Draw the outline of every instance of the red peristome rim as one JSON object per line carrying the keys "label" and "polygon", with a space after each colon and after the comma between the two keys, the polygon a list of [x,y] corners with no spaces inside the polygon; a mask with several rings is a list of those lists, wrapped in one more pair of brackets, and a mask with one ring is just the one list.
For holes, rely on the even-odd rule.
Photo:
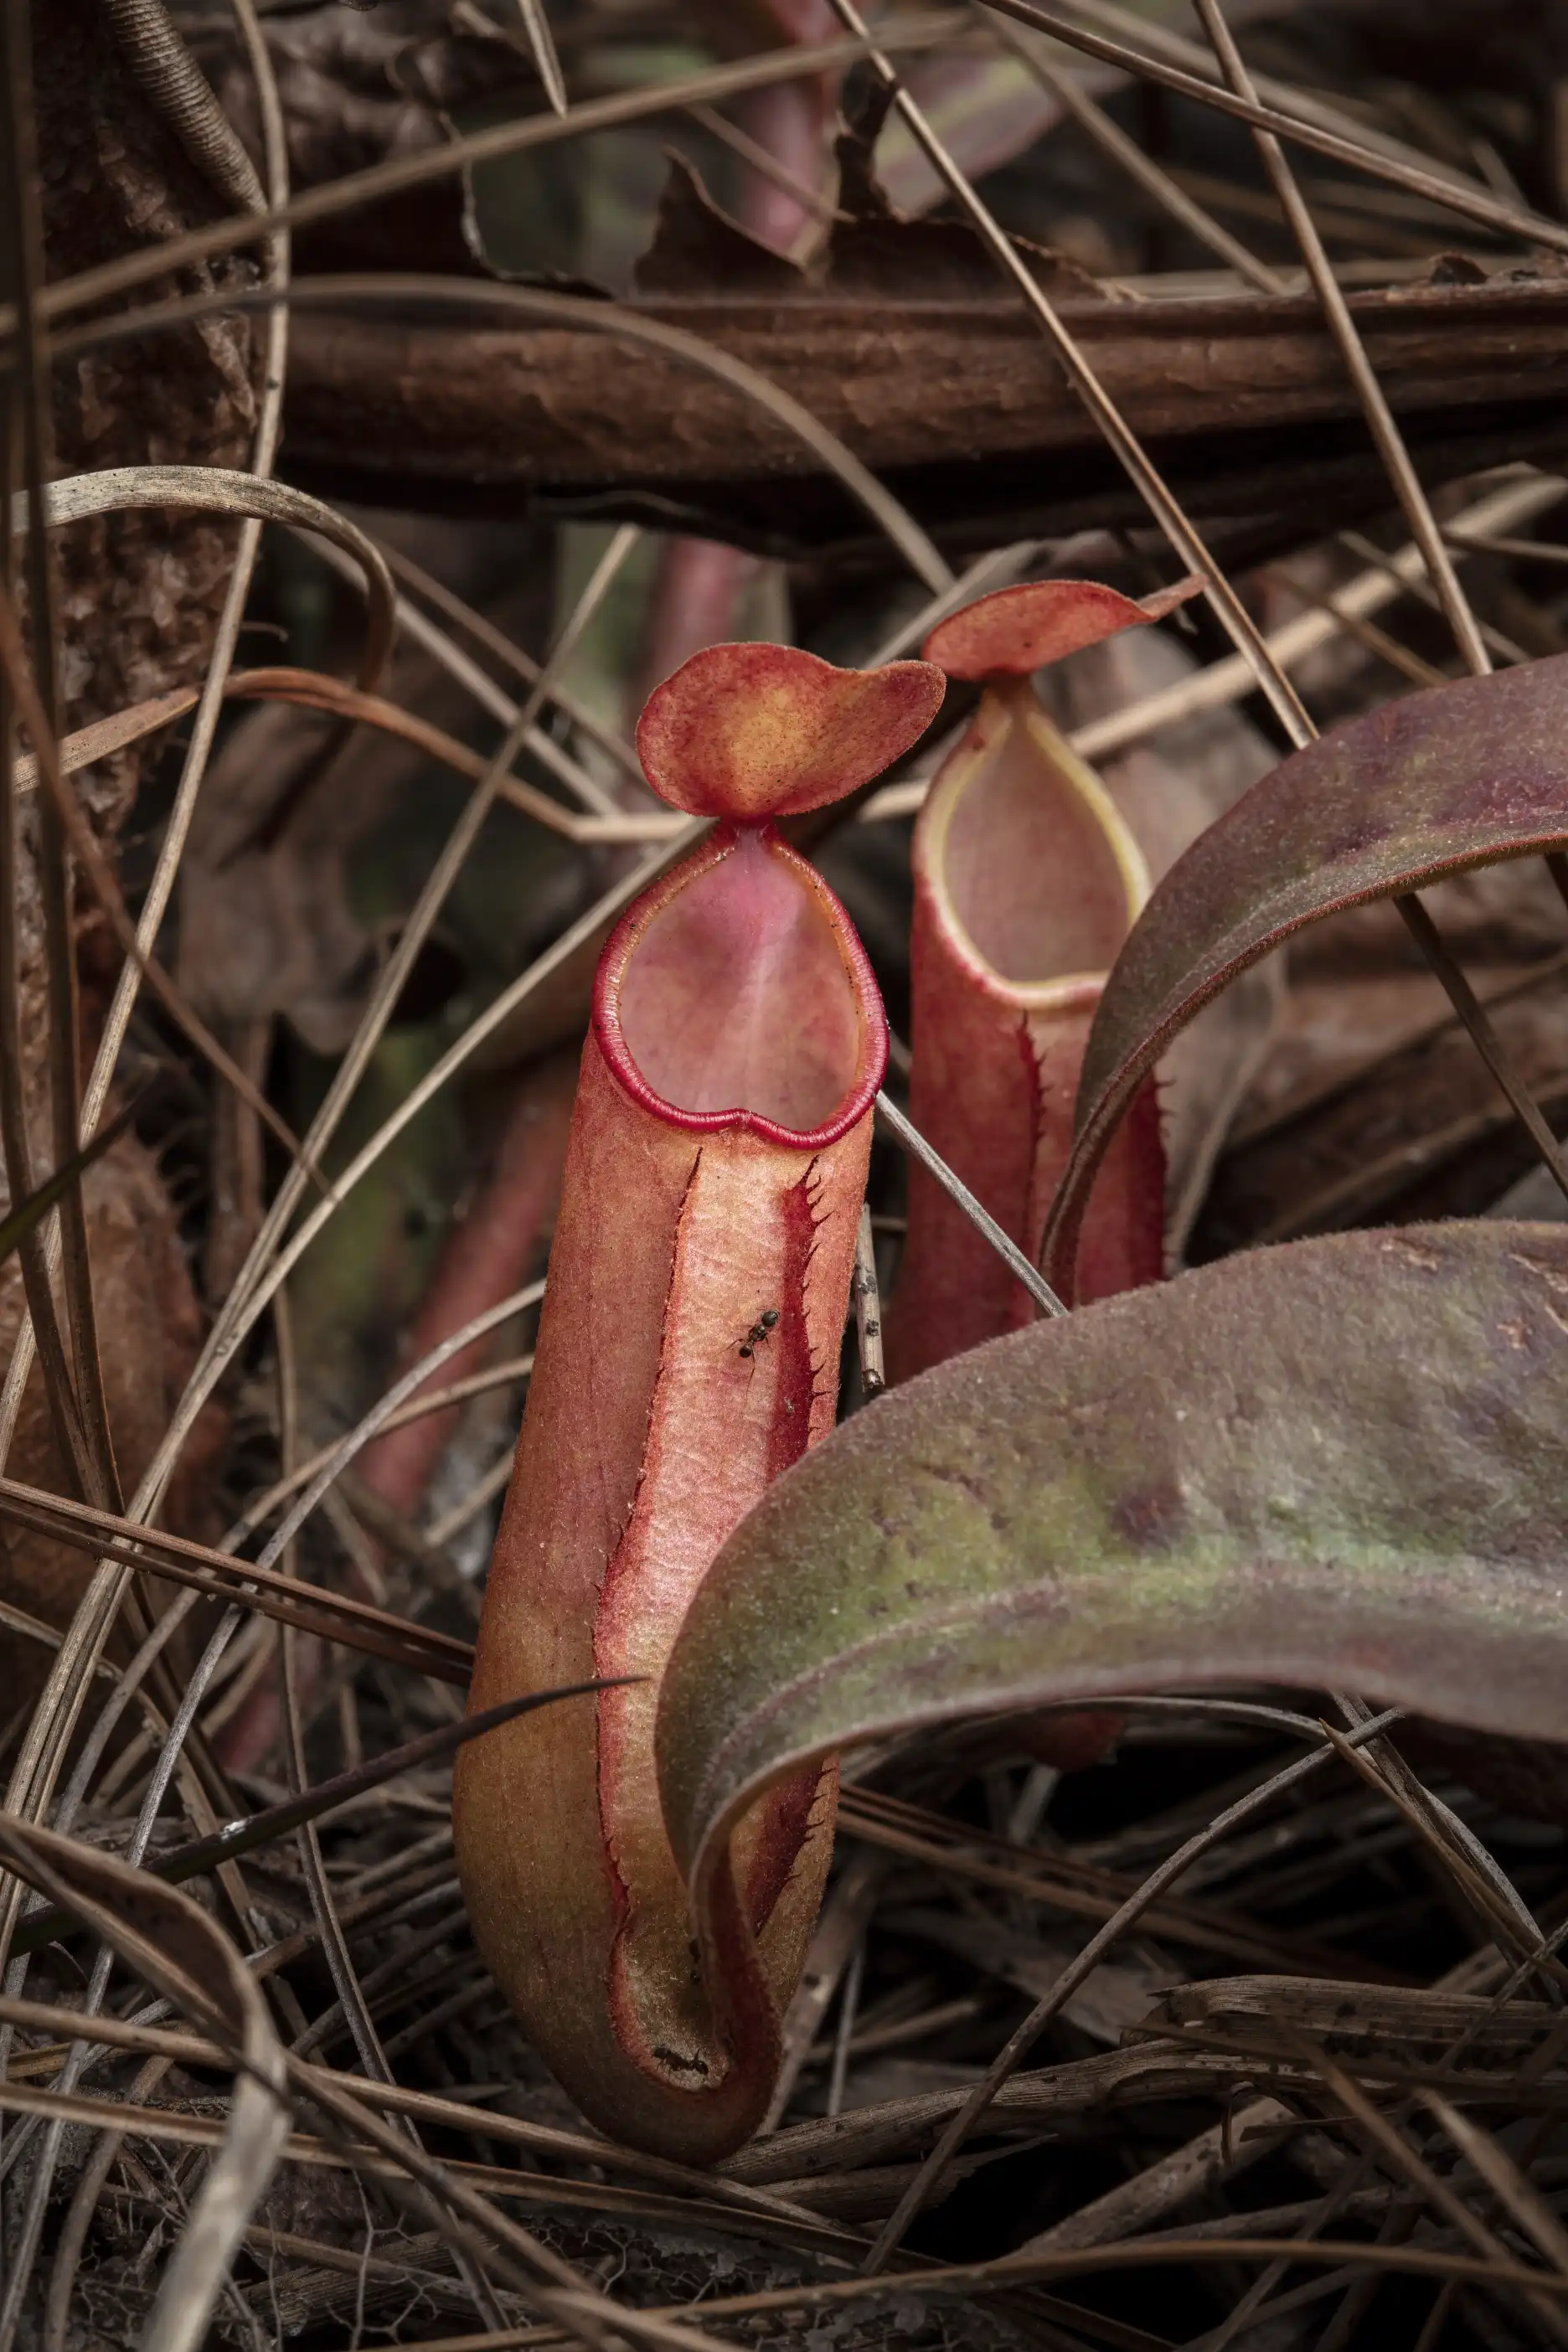
{"label": "red peristome rim", "polygon": [[[888,1025],[879,991],[868,957],[841,902],[816,869],[784,843],[769,824],[754,829],[721,822],[707,840],[631,905],[610,936],[596,969],[592,1003],[592,1029],[608,1068],[634,1102],[669,1126],[696,1134],[742,1130],[805,1152],[821,1149],[847,1135],[872,1106],[885,1076],[889,1049]],[[742,1108],[708,1113],[689,1112],[670,1104],[647,1083],[627,1048],[619,1021],[618,1000],[621,979],[648,925],[679,893],[732,851],[745,831],[759,833],[771,855],[783,858],[816,895],[830,924],[852,986],[860,1017],[861,1061],[859,1075],[835,1118],[809,1132],[792,1129]]]}

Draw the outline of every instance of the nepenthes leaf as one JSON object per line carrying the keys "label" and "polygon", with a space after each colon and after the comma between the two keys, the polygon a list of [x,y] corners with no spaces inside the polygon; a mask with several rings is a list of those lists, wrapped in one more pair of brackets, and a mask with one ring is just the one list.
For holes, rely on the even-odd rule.
{"label": "nepenthes leaf", "polygon": [[1568,656],[1561,656],[1407,697],[1353,721],[1284,761],[1195,842],[1156,887],[1105,984],[1083,1059],[1074,1149],[1047,1223],[1041,1265],[1055,1288],[1070,1299],[1079,1227],[1094,1175],[1142,1080],[1199,1010],[1237,975],[1304,927],[1356,904],[1414,892],[1468,868],[1568,847]]}
{"label": "nepenthes leaf", "polygon": [[1359,1690],[1480,1731],[1568,1742],[1568,1551],[1560,1503],[1568,1460],[1568,1228],[1499,1222],[1337,1235],[1243,1255],[985,1344],[893,1391],[784,1473],[731,1536],[693,1600],[666,1673],[657,1734],[663,1812],[710,1952],[734,1924],[726,1851],[731,1825],[771,1780],[838,1747],[963,1717],[1169,1688],[1253,1681]]}

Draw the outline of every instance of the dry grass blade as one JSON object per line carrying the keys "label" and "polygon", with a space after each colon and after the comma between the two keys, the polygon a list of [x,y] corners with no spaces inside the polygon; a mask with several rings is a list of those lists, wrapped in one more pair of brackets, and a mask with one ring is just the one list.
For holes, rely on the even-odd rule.
{"label": "dry grass blade", "polygon": [[191,2352],[205,2337],[208,2318],[253,2210],[282,2151],[289,2126],[283,2054],[259,1990],[241,1958],[197,1904],[109,1855],[9,1819],[0,1823],[0,1846],[14,1870],[53,1901],[71,1910],[148,1983],[219,2036],[232,2052],[237,2071],[221,2151],[209,2168],[184,2234],[164,2274],[143,2343],[159,2352]]}
{"label": "dry grass blade", "polygon": [[[530,2231],[519,2231],[499,2210],[500,2200],[512,2200],[548,2214],[610,2217],[673,2229],[725,2230],[744,2212],[749,2237],[842,2261],[862,2242],[806,2210],[795,2211],[774,2200],[739,2205],[709,2194],[663,2195],[649,2189],[458,2158],[426,2163],[424,2174],[401,2160],[413,2145],[394,2136],[370,2146],[361,2124],[367,2093],[382,2106],[474,2130],[484,2137],[515,2138],[515,2132],[484,2133],[485,2118],[464,2116],[456,2103],[391,2090],[289,2057],[289,2074],[299,2101],[310,2100],[331,2116],[353,2114],[355,2126],[330,2122],[321,2134],[296,2133],[286,2141],[282,2158],[290,2165],[352,2175],[392,2193],[396,2201],[414,2206],[416,2198],[397,2195],[414,2177],[426,2214],[441,2213],[453,2252],[503,2255],[509,2229],[550,2261],[550,2252]],[[222,2147],[223,2119],[203,2112],[144,2105],[10,2080],[0,2084],[0,2110],[39,2121],[105,2130],[115,2136],[201,2150]],[[152,2048],[160,2053],[153,2064],[233,2063],[210,2041],[108,2019],[86,2020],[83,2035],[105,2047]],[[621,2152],[567,2133],[557,2133],[550,2152],[596,2165],[616,2164]],[[451,2221],[462,2200],[494,2225],[492,2247]],[[68,2021],[73,2012],[16,2003],[16,2010]],[[692,2174],[678,2183],[688,2193],[709,2186]],[[510,2282],[527,2290],[527,2272],[510,2266]],[[619,2308],[605,2305],[606,2321]]]}
{"label": "dry grass blade", "polygon": [[[196,704],[199,688],[171,688],[61,738],[55,748],[61,774],[69,774],[90,766],[180,719]],[[25,752],[13,761],[14,788],[19,793],[35,791],[39,775],[36,756]]]}
{"label": "dry grass blade", "polygon": [[294,1512],[263,1555],[263,1564],[269,1566],[330,1486],[376,1433],[455,1401],[460,1393],[479,1393],[504,1372],[512,1377],[531,1365],[531,1358],[511,1367],[495,1367],[447,1391],[419,1394],[426,1381],[465,1348],[510,1321],[542,1299],[545,1286],[542,1279],[523,1286],[469,1321],[410,1367],[343,1438],[292,1470],[257,1497],[226,1532],[224,1549],[231,1549],[290,1494],[308,1485],[312,1490],[310,1499]]}
{"label": "dry grass blade", "polygon": [[[1001,2294],[1021,2285],[1173,2265],[1284,2261],[1338,2270],[1347,2266],[1489,2288],[1517,2289],[1568,2297],[1568,2284],[1505,2259],[1493,2262],[1418,2246],[1237,2236],[1184,2237],[1172,2235],[1102,2248],[1067,2249],[1049,2254],[1004,2256],[990,2263],[931,2265],[918,2273],[919,2291],[959,2299],[969,2294]],[[703,2298],[703,2315],[724,2320],[773,2314],[826,2312],[889,2294],[896,2284],[907,2292],[915,2282],[901,2275],[897,2282],[866,2278],[743,2294]],[[519,2327],[474,2335],[425,2339],[424,2352],[504,2352],[504,2347],[549,2341],[537,2331]]]}
{"label": "dry grass blade", "polygon": [[[271,1568],[335,1481],[405,1402],[416,1397],[429,1378],[459,1353],[539,1302],[545,1286],[540,1281],[528,1284],[473,1318],[413,1365],[399,1379],[337,1444],[326,1451],[305,1483],[306,1490],[270,1538],[259,1558],[259,1565]],[[230,1544],[262,1516],[271,1490],[227,1536]],[[281,1483],[286,1487],[301,1482],[297,1467]]]}
{"label": "dry grass blade", "polygon": [[839,216],[837,206],[825,194],[783,163],[772,152],[709,104],[694,103],[684,110],[691,120],[748,163],[761,176],[790,195],[806,215],[828,223]]}
{"label": "dry grass blade", "polygon": [[784,2023],[779,2073],[758,2137],[764,2138],[777,2128],[845,1969],[863,1941],[880,1886],[884,1868],[874,1854],[853,1855],[838,1877],[818,1918],[801,1980]]}
{"label": "dry grass blade", "polygon": [[541,0],[516,0],[526,37],[550,106],[557,116],[565,117],[568,108],[567,93],[553,37]]}
{"label": "dry grass blade", "polygon": [[1568,2276],[1568,2231],[1498,2140],[1477,2125],[1440,2094],[1426,2091],[1419,2095],[1435,2119],[1491,2190],[1520,2230],[1533,2240],[1541,2253],[1559,2273]]}
{"label": "dry grass blade", "polygon": [[[270,1843],[308,1822],[318,1822],[341,1808],[410,1772],[448,1760],[467,1742],[537,1708],[619,1685],[616,1682],[596,1681],[527,1695],[437,1727],[366,1763],[305,1789],[296,1795],[225,1825],[221,1830],[159,1855],[148,1868],[161,1880],[175,1885]],[[14,1955],[32,1950],[58,1938],[66,1927],[63,1916],[34,1915],[18,1929],[13,1942]]]}
{"label": "dry grass blade", "polygon": [[[289,2076],[323,2114],[406,2173],[433,2204],[476,2226],[514,2283],[536,2304],[548,2309],[551,2302],[541,2284],[575,2294],[581,2283],[569,2265],[458,2177],[454,2168],[435,2163],[414,2144],[374,2114],[364,2102],[328,2071],[290,2057],[288,2062]],[[586,2340],[597,2343],[597,2329],[589,2330]],[[615,2305],[601,2305],[607,2317]]]}
{"label": "dry grass blade", "polygon": [[1349,608],[1342,595],[1316,588],[1286,565],[1278,563],[1269,566],[1265,576],[1280,583],[1303,604],[1320,610],[1334,619],[1351,638],[1418,688],[1433,688],[1447,683],[1447,673],[1412,651],[1387,632]]}
{"label": "dry grass blade", "polygon": [[[1492,621],[1477,618],[1477,628],[1488,654],[1509,665],[1521,664],[1532,658],[1522,646],[1498,628]],[[1363,533],[1349,528],[1339,534],[1340,545],[1366,561],[1386,563],[1387,559]],[[1411,594],[1435,612],[1442,612],[1442,603],[1424,571],[1410,583]]]}
{"label": "dry grass blade", "polygon": [[113,1119],[42,1182],[34,1192],[0,1218],[0,1265],[16,1252],[28,1234],[34,1232],[51,1209],[67,1192],[79,1184],[82,1176],[129,1129],[145,1100],[140,1097],[126,1106]]}
{"label": "dry grass blade", "polygon": [[1427,1843],[1460,1894],[1502,1948],[1542,1968],[1556,1981],[1559,1990],[1568,1988],[1568,1972],[1557,1962],[1527,1906],[1458,1818],[1416,1785],[1398,1758],[1364,1752],[1333,1727],[1325,1723],[1324,1731],[1348,1766],[1401,1812],[1416,1834]]}
{"label": "dry grass blade", "polygon": [[1276,271],[1260,260],[1161,166],[1089,95],[1071,73],[1059,71],[1039,47],[1013,24],[1004,21],[996,28],[998,36],[1058,103],[1139,186],[1247,284],[1267,294],[1277,295],[1285,290]]}
{"label": "dry grass blade", "polygon": [[[92,517],[134,509],[165,509],[270,521],[310,530],[351,554],[361,571],[366,597],[367,629],[357,668],[357,683],[365,691],[374,690],[384,667],[394,636],[395,586],[382,552],[359,527],[318,499],[258,474],[215,467],[150,465],[110,468],[54,481],[46,486],[43,505],[45,525],[53,530]],[[29,507],[20,496],[13,502],[12,529],[18,533],[28,528]],[[256,307],[273,310],[283,299],[283,290],[268,287]],[[211,307],[232,310],[233,299],[220,296]]]}
{"label": "dry grass blade", "polygon": [[[1505,2245],[1454,2189],[1434,2171],[1411,2144],[1364,2093],[1346,2071],[1319,2047],[1303,2045],[1335,2098],[1354,2118],[1385,2159],[1405,2174],[1425,2201],[1458,2231],[1482,2258],[1498,2262],[1500,2267],[1509,2260]],[[1527,2303],[1555,2343],[1568,2342],[1568,2313],[1531,2288],[1524,2289]],[[1568,2291],[1568,2274],[1552,2283]]]}
{"label": "dry grass blade", "polygon": [[[1427,167],[1424,160],[1383,140],[1342,134],[1308,118],[1309,102],[1300,91],[1290,93],[1300,112],[1284,112],[1272,104],[1253,103],[1194,72],[1171,64],[1156,51],[1156,27],[1130,18],[1144,47],[1095,32],[1079,16],[1068,14],[1044,0],[979,0],[979,4],[1099,60],[1372,177],[1382,179],[1480,225],[1556,251],[1568,251],[1568,228],[1455,174]],[[1182,50],[1196,59],[1198,54],[1183,42]],[[1176,46],[1167,35],[1161,45],[1168,49]]]}
{"label": "dry grass blade", "polygon": [[1068,1310],[1043,1276],[969,1190],[885,1093],[878,1093],[876,1113],[900,1147],[923,1166],[980,1232],[1047,1316],[1063,1316]]}
{"label": "dry grass blade", "polygon": [[[390,546],[383,548],[395,578],[530,685],[537,680],[541,665],[486,616],[468,604],[405,553]],[[558,680],[553,698],[558,709],[633,781],[640,786],[645,780],[634,748],[590,707]],[[400,626],[418,609],[400,603]],[[513,711],[501,712],[497,705],[497,713],[510,720]]]}
{"label": "dry grass blade", "polygon": [[[374,2082],[390,2083],[392,2072],[359,1977],[328,1874],[313,1814],[307,1812],[295,1828],[295,1842],[319,1944],[336,1992],[338,2012],[347,2023],[364,2074]],[[297,1632],[285,1627],[281,1643],[282,1741],[288,1782],[296,1798],[304,1796],[309,1780]],[[298,1440],[296,1364],[287,1294],[279,1294],[274,1309],[281,1457],[285,1472],[292,1468]],[[458,2240],[451,2242],[454,2259],[480,2317],[492,2325],[503,2315],[483,2261]],[[268,1557],[281,1561],[287,1574],[297,1575],[297,1554],[287,1520],[267,1549]],[[422,2146],[416,2125],[400,2117],[397,2135],[417,2148]],[[293,2050],[301,2053],[310,2040],[310,2032],[294,2036]]]}
{"label": "dry grass blade", "polygon": [[30,671],[14,604],[0,583],[0,658],[23,726],[34,745],[34,756],[46,783],[55,813],[124,954],[179,1028],[322,1192],[326,1182],[289,1127],[209,1029],[158,961],[142,950],[110,865],[66,783],[46,714]]}
{"label": "dry grass blade", "polygon": [[[777,2195],[573,2131],[539,2124],[399,2084],[375,2086],[379,2102],[390,2110],[479,2139],[647,2180],[669,2189],[720,2201],[756,2218],[816,2226],[817,2216]],[[109,2048],[160,2056],[182,2064],[205,2068],[229,2063],[222,2045],[205,2036],[111,2014],[86,2015],[78,2009],[0,1994],[0,2021],[55,2036],[54,2049],[27,2053],[27,2066],[57,2066],[69,2042],[79,2039]],[[355,2077],[341,2077],[346,2090],[362,2093],[366,2086]]]}
{"label": "dry grass blade", "polygon": [[[1455,567],[1386,398],[1366,352],[1310,210],[1278,139],[1269,131],[1255,131],[1255,141],[1271,184],[1298,244],[1323,312],[1352,382],[1388,476],[1454,634],[1462,658],[1476,676],[1489,673],[1491,664]],[[1257,91],[1217,0],[1194,1],[1226,80],[1237,95],[1256,104]]]}
{"label": "dry grass blade", "polygon": [[[871,62],[917,145],[963,209],[994,260],[1016,289],[1049,341],[1072,385],[1188,571],[1202,576],[1209,604],[1240,654],[1251,665],[1257,684],[1294,740],[1304,740],[1310,723],[1293,687],[1271,657],[1263,636],[1180,504],[1107,391],[1087,356],[1034,275],[900,82],[889,57],[881,50],[871,51]],[[854,0],[830,0],[837,15],[852,30],[863,37],[867,28]]]}
{"label": "dry grass blade", "polygon": [[[718,2346],[721,2352],[739,2352],[730,2340],[671,2318],[621,2305],[615,2307],[615,2321],[618,2332],[634,2343],[669,2347],[668,2352],[707,2352],[708,2347]],[[553,2297],[555,2306],[566,2312],[578,2311],[585,2317],[601,2319],[605,2315],[599,2298],[578,2293]]]}
{"label": "dry grass blade", "polygon": [[[847,1835],[951,1875],[1022,1897],[1068,1917],[1109,1921],[1142,1891],[1121,1875],[1035,1860],[1031,1870],[1007,1841],[966,1833],[941,1815],[851,1786],[841,1798],[840,1820]],[[1326,1976],[1370,1981],[1371,1965],[1364,1958],[1317,1945],[1300,1933],[1273,1933],[1251,1918],[1221,1906],[1172,1901],[1146,1908],[1143,1921],[1149,1931],[1192,1948],[1293,1972],[1309,1968]],[[987,1854],[1011,1856],[1010,1862],[987,1860]]]}
{"label": "dry grass blade", "polygon": [[[483,1369],[442,1387],[423,1392],[394,1411],[381,1426],[384,1434],[500,1388],[512,1388],[530,1378],[535,1362],[532,1351],[521,1356],[501,1359]],[[327,1455],[327,1448],[294,1471],[290,1486],[270,1490],[275,1501],[313,1475]],[[357,1488],[359,1502],[372,1508],[381,1499],[362,1485]]]}
{"label": "dry grass blade", "polygon": [[1226,2112],[1225,2119],[1140,2174],[1112,2189],[1029,2241],[1020,2251],[1101,2244],[1142,2233],[1154,2222],[1269,2152],[1266,2139],[1249,2149],[1244,2144],[1248,2132],[1260,2136],[1266,2127],[1294,2123],[1294,2111],[1273,2098],[1263,2098]]}
{"label": "dry grass blade", "polygon": [[[535,726],[525,740],[530,755],[552,772],[587,814],[577,817],[511,778],[502,783],[502,794],[570,836],[581,840],[614,838],[612,831],[595,832],[595,824],[608,828],[618,823],[639,823],[637,816],[616,816],[616,796],[543,727]],[[492,717],[509,728],[515,723],[521,707],[464,648],[417,605],[400,595],[395,614],[400,635],[426,653]],[[559,688],[551,698],[575,729],[583,728],[587,715],[577,696]],[[609,754],[640,787],[644,782],[634,756],[624,744]],[[339,552],[317,544],[318,554],[341,579],[349,575]],[[540,667],[519,656],[515,665],[532,685],[537,681]],[[605,729],[584,728],[600,743],[616,741]],[[542,801],[552,813],[548,818],[533,804]]]}
{"label": "dry grass blade", "polygon": [[461,1686],[467,1684],[471,1666],[470,1645],[348,1596],[306,1586],[251,1563],[129,1519],[122,1519],[5,1477],[0,1479],[0,1518],[47,1534],[53,1539],[118,1565],[133,1566],[218,1599],[235,1598],[279,1622]]}
{"label": "dry grass blade", "polygon": [[[486,774],[488,761],[431,721],[324,673],[279,666],[231,673],[223,687],[226,699],[274,700],[375,728],[426,753],[474,782]],[[538,822],[580,845],[634,844],[670,837],[682,821],[669,811],[579,817],[523,780],[508,775],[500,785],[500,796]],[[74,733],[57,747],[60,773],[69,774],[155,732],[184,715],[199,699],[196,689],[175,689],[152,698]],[[527,745],[531,752],[542,752],[557,768],[574,766],[546,736],[535,730]],[[18,791],[36,788],[38,763],[30,753],[16,760],[15,770]],[[515,718],[516,706],[507,702],[504,718]],[[400,627],[408,609],[398,600]]]}
{"label": "dry grass blade", "polygon": [[[1326,1737],[1319,1748],[1274,1774],[1218,1814],[1156,1868],[1096,1934],[1012,2035],[942,2134],[876,2240],[864,2267],[873,2277],[886,2266],[909,2225],[996,2094],[1052,2021],[1117,1940],[1196,1859],[1279,1794],[1321,1767],[1336,1749]],[[1387,1728],[1398,1713],[1390,1709],[1350,1736],[1354,1746]]]}

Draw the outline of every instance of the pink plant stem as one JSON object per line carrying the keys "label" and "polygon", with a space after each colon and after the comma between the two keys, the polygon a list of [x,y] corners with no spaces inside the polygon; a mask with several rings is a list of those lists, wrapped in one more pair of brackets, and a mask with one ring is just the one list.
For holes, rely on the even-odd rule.
{"label": "pink plant stem", "polygon": [[[521,1074],[492,1170],[465,1215],[452,1228],[405,1343],[405,1359],[417,1360],[526,1281],[558,1202],[572,1109],[574,1073],[570,1057],[553,1056]],[[460,1420],[460,1406],[405,1423],[372,1441],[358,1459],[357,1480],[410,1518],[416,1515]],[[477,1370],[500,1342],[481,1340],[447,1360],[428,1385],[446,1388]]]}

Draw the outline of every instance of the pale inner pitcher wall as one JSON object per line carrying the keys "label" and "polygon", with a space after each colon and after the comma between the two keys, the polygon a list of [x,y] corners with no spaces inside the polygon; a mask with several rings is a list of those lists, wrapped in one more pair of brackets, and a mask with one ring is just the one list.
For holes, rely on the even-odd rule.
{"label": "pale inner pitcher wall", "polygon": [[981,956],[1001,977],[1018,985],[1039,984],[1068,975],[1105,971],[1120,951],[1130,925],[1129,882],[1099,814],[1021,719],[1014,719],[995,748],[961,788],[939,851],[942,878],[953,914]]}
{"label": "pale inner pitcher wall", "polygon": [[809,1133],[827,1124],[847,1102],[860,1072],[861,1024],[856,993],[838,939],[817,894],[777,847],[747,832],[720,862],[704,869],[654,917],[627,963],[618,994],[619,1023],[626,1049],[647,1086],[674,1108],[698,1114],[745,1109],[794,1132]]}

